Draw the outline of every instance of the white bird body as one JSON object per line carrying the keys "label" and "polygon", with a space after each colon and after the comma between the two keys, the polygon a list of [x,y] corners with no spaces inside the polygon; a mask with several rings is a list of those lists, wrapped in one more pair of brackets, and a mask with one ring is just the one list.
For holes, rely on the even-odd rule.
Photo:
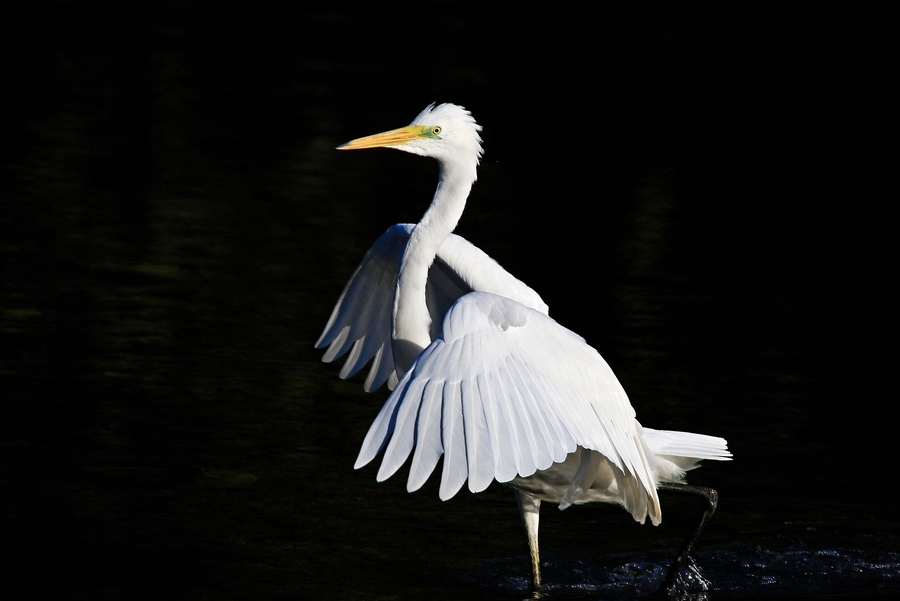
{"label": "white bird body", "polygon": [[537,518],[541,500],[557,502],[562,510],[574,503],[600,501],[621,504],[638,522],[660,523],[661,511],[657,490],[659,482],[678,482],[701,460],[730,458],[724,439],[699,434],[653,430],[640,426],[625,391],[603,357],[581,337],[553,321],[540,296],[471,244],[452,233],[462,213],[481,154],[479,127],[464,108],[446,104],[428,107],[407,127],[353,141],[341,147],[346,149],[386,146],[437,158],[442,169],[432,204],[418,225],[395,225],[376,241],[345,288],[316,347],[330,345],[323,360],[331,361],[353,347],[340,376],[347,377],[374,359],[364,388],[371,391],[386,381],[394,389],[366,435],[355,468],[363,467],[384,450],[378,481],[391,477],[412,454],[408,490],[421,488],[443,455],[440,498],[453,498],[467,480],[471,492],[483,491],[494,479],[515,488],[531,546],[535,586],[540,582],[537,546]]}

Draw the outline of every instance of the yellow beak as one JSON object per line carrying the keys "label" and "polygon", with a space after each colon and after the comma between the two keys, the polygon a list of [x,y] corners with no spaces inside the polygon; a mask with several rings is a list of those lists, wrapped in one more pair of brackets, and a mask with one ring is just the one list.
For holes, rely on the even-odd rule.
{"label": "yellow beak", "polygon": [[336,148],[344,150],[364,149],[382,147],[401,146],[417,139],[426,139],[435,137],[431,132],[432,128],[426,126],[414,125],[404,127],[368,136],[356,139],[341,145]]}

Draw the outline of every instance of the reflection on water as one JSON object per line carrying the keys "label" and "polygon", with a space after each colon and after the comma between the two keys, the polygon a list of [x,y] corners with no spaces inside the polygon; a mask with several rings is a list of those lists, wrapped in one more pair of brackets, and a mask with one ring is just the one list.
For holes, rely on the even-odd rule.
{"label": "reflection on water", "polygon": [[[407,56],[383,45],[358,51],[341,43],[383,21],[304,11],[239,14],[182,4],[137,20],[132,35],[97,30],[88,9],[64,6],[38,20],[33,67],[16,66],[15,118],[4,131],[0,311],[1,445],[0,512],[9,558],[4,598],[324,598],[521,598],[527,589],[527,548],[512,493],[500,485],[441,504],[434,482],[410,496],[401,475],[378,485],[374,469],[351,470],[359,444],[386,394],[364,394],[360,379],[343,382],[312,347],[340,290],[365,249],[389,224],[417,219],[433,187],[434,169],[394,152],[346,158],[331,149],[352,137],[398,125],[431,100],[465,103],[484,126],[487,155],[460,231],[541,293],[557,320],[583,335],[603,353],[625,384],[642,422],[651,427],[694,430],[728,437],[736,461],[692,472],[692,483],[719,488],[721,504],[698,548],[697,565],[713,599],[897,592],[897,524],[889,495],[834,493],[874,479],[849,445],[855,418],[821,410],[847,391],[831,374],[815,236],[793,244],[809,223],[784,208],[784,198],[754,195],[736,162],[715,160],[681,139],[683,121],[700,137],[704,117],[692,106],[704,78],[685,72],[679,35],[641,28],[619,34],[637,63],[605,69],[611,119],[598,152],[579,156],[559,139],[560,110],[579,90],[537,84],[552,73],[527,72],[485,48]],[[695,514],[675,500],[665,500],[661,527],[638,527],[617,507],[546,508],[541,517],[549,598],[624,598],[650,590]],[[486,15],[473,26],[481,34],[514,31]],[[383,82],[416,80],[422,88],[384,92]],[[534,86],[552,88],[556,101],[532,102]],[[466,32],[467,18],[445,22]],[[546,116],[555,127],[529,127]],[[24,578],[38,568],[47,578]]]}

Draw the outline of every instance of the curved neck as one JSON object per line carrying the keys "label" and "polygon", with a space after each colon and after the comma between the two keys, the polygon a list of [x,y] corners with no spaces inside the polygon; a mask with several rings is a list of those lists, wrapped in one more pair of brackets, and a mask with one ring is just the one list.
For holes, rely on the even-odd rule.
{"label": "curved neck", "polygon": [[426,287],[429,269],[443,241],[455,228],[463,212],[468,195],[475,180],[475,164],[470,169],[463,165],[441,163],[439,182],[432,203],[420,221],[412,230],[400,264],[394,299],[392,345],[395,366],[398,377],[402,377],[417,357],[431,341],[430,330],[431,320],[426,301]]}

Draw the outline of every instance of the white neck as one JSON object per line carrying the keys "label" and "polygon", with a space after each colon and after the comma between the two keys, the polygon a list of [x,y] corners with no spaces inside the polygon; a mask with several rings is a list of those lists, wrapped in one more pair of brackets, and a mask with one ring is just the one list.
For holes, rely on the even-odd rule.
{"label": "white neck", "polygon": [[429,269],[443,241],[455,228],[463,212],[467,198],[476,177],[476,162],[472,161],[471,165],[454,162],[441,162],[439,182],[432,202],[425,214],[412,231],[401,261],[394,300],[392,349],[397,376],[401,377],[410,367],[418,355],[431,343],[430,330],[431,320],[427,306],[425,292]]}

